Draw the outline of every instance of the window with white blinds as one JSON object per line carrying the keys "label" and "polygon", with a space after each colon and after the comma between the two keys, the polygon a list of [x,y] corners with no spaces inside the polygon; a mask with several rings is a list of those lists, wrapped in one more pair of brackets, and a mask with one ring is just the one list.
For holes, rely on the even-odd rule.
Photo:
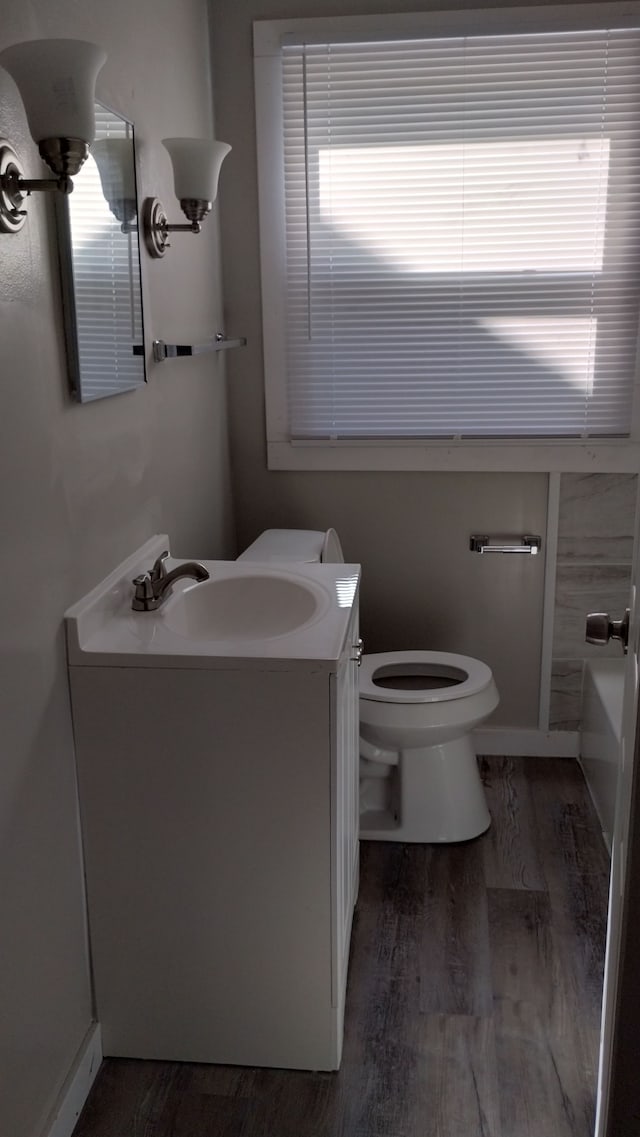
{"label": "window with white blinds", "polygon": [[628,29],[287,44],[281,50],[286,286],[283,312],[287,431],[290,440],[628,437],[636,369],[640,283],[640,30]]}

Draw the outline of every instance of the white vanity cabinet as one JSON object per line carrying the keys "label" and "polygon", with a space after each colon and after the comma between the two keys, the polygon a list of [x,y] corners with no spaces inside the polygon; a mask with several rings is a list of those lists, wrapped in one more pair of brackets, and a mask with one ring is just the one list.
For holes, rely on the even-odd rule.
{"label": "white vanity cabinet", "polygon": [[358,779],[357,598],[345,614],[341,645],[331,658],[173,658],[166,653],[153,665],[114,654],[115,666],[104,652],[70,651],[70,673],[87,880],[91,950],[98,1017],[106,1055],[322,1070],[339,1068],[350,935],[358,878]]}

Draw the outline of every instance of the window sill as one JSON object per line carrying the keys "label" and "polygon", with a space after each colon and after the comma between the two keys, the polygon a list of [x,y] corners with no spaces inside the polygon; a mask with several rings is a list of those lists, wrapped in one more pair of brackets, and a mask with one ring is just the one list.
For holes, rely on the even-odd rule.
{"label": "window sill", "polygon": [[268,467],[275,470],[340,471],[432,471],[504,472],[607,472],[636,473],[640,468],[640,442],[624,440],[582,442],[566,440],[542,443],[538,440],[519,440],[497,441],[493,439],[480,442],[435,441],[420,443],[414,441],[286,442],[268,442]]}

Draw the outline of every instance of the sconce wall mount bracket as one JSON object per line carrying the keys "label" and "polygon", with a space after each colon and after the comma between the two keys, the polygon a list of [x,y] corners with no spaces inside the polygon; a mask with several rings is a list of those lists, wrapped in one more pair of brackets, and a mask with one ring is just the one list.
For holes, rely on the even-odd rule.
{"label": "sconce wall mount bracket", "polygon": [[170,246],[168,239],[170,233],[177,232],[187,232],[199,235],[202,229],[201,223],[210,211],[212,207],[212,202],[201,199],[189,198],[180,200],[181,208],[189,220],[189,224],[175,224],[169,223],[162,202],[156,198],[148,198],[144,200],[142,220],[145,244],[148,252],[154,258],[161,258]]}
{"label": "sconce wall mount bracket", "polygon": [[0,232],[11,233],[16,233],[22,228],[26,220],[26,211],[21,207],[27,194],[20,187],[20,181],[24,179],[24,172],[17,155],[11,146],[4,138],[0,138]]}
{"label": "sconce wall mount bracket", "polygon": [[167,247],[170,247],[168,241],[168,221],[161,201],[156,198],[148,198],[144,200],[143,211],[143,229],[145,244],[148,252],[154,259],[164,256]]}
{"label": "sconce wall mount bracket", "polygon": [[78,172],[89,153],[88,143],[78,139],[57,138],[44,140],[39,145],[39,152],[56,176],[48,179],[27,179],[24,175],[24,170],[14,149],[6,139],[0,138],[0,232],[17,233],[25,223],[27,212],[23,207],[26,199],[31,193],[57,191],[68,194],[74,189],[70,175]]}

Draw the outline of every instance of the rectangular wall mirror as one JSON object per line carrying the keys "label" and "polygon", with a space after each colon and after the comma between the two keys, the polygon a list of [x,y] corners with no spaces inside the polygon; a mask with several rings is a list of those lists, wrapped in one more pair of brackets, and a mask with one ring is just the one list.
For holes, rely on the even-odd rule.
{"label": "rectangular wall mirror", "polygon": [[133,125],[101,104],[96,104],[96,138],[89,157],[78,175],[74,177],[74,190],[69,196],[55,195],[56,202],[66,342],[71,389],[75,399],[85,402],[135,389],[146,382]]}

